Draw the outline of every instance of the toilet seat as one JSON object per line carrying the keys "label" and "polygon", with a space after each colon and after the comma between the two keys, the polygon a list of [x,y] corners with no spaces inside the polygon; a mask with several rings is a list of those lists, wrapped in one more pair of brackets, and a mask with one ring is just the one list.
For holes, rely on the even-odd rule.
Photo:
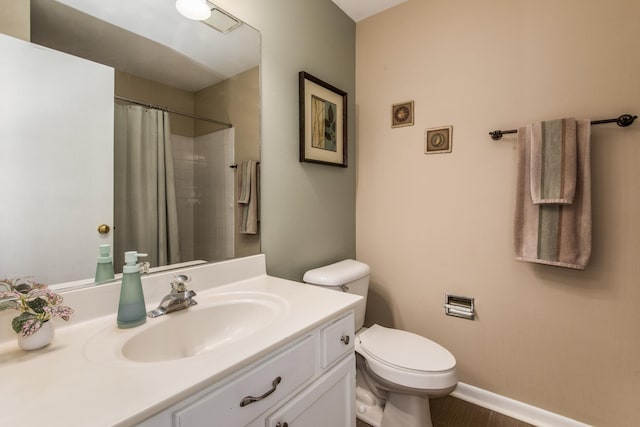
{"label": "toilet seat", "polygon": [[403,386],[417,389],[430,390],[446,389],[455,386],[457,379],[455,371],[456,361],[452,354],[440,345],[424,337],[405,331],[383,327],[379,325],[375,325],[358,333],[356,341],[356,351],[366,359],[369,367],[373,373],[390,382]]}

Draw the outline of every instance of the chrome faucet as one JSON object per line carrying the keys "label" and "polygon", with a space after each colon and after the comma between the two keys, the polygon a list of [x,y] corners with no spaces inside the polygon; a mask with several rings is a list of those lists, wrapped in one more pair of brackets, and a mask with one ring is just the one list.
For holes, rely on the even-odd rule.
{"label": "chrome faucet", "polygon": [[197,304],[197,302],[192,299],[197,294],[192,290],[188,290],[186,287],[186,283],[190,282],[190,277],[185,274],[181,274],[175,276],[171,283],[171,293],[164,297],[157,308],[148,312],[147,315],[152,318],[171,313],[172,312],[182,310]]}

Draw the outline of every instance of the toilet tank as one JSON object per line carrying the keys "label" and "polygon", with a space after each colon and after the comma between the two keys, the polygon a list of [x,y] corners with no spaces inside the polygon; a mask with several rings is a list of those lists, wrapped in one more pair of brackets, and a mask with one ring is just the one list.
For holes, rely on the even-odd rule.
{"label": "toilet tank", "polygon": [[307,271],[302,278],[305,283],[321,286],[334,290],[346,292],[357,295],[364,297],[355,308],[355,331],[359,330],[364,324],[369,281],[370,268],[367,264],[349,259],[332,264]]}

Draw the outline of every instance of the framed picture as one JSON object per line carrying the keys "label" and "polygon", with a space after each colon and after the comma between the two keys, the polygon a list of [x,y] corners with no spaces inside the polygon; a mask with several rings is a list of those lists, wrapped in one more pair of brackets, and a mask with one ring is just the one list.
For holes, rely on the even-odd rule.
{"label": "framed picture", "polygon": [[441,127],[426,129],[425,134],[425,154],[449,153],[452,152],[452,126]]}
{"label": "framed picture", "polygon": [[394,128],[414,125],[414,101],[411,101],[392,105],[392,128]]}
{"label": "framed picture", "polygon": [[300,162],[310,162],[341,167],[347,167],[347,93],[305,72],[299,72],[300,143]]}

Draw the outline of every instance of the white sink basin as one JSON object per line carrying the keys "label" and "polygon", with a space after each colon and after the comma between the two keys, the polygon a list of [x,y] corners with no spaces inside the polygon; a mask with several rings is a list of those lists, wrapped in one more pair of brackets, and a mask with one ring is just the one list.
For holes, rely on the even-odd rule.
{"label": "white sink basin", "polygon": [[85,353],[91,360],[106,362],[105,353],[100,350],[111,345],[119,359],[142,363],[169,361],[201,355],[265,332],[268,327],[286,312],[288,306],[285,300],[277,296],[259,292],[233,292],[193,298],[199,303],[189,308],[154,318],[149,318],[144,325],[133,329],[119,330],[113,327],[98,334],[89,342],[85,349]]}
{"label": "white sink basin", "polygon": [[[278,312],[277,307],[260,300],[256,301],[248,300],[232,300],[221,304],[206,307],[199,310],[188,309],[166,315],[164,322],[151,325],[125,342],[122,348],[122,354],[128,359],[141,362],[147,362],[177,359],[194,356],[214,349],[225,344],[244,338],[266,328],[275,318]],[[156,319],[148,319],[148,323],[154,323]]]}

